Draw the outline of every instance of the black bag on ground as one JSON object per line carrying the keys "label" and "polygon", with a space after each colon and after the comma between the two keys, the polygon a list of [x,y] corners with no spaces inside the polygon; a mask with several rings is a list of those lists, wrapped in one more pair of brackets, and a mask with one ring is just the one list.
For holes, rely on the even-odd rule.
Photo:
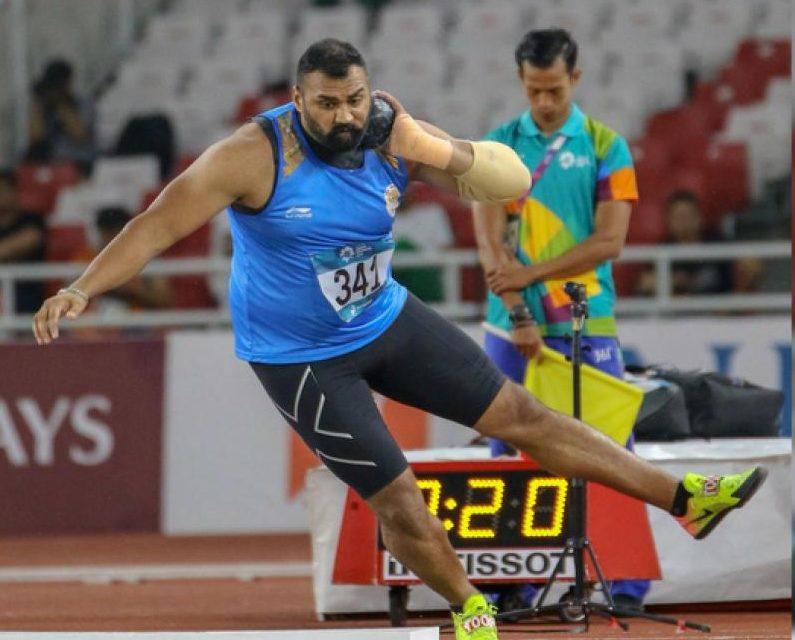
{"label": "black bag on ground", "polygon": [[633,430],[636,441],[668,441],[685,439],[691,436],[690,423],[683,390],[676,384],[663,379],[648,379],[639,383],[644,391],[644,397]]}
{"label": "black bag on ground", "polygon": [[738,378],[732,378],[712,372],[698,371],[683,371],[672,368],[654,367],[654,376],[676,384],[682,389],[690,419],[690,429],[692,436],[705,438],[722,437],[772,437],[778,435],[778,418],[784,402],[784,395],[781,391],[763,388]]}

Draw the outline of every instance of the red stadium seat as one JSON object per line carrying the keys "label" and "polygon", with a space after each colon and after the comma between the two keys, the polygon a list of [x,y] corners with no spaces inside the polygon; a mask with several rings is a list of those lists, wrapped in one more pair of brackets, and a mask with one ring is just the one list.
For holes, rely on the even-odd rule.
{"label": "red stadium seat", "polygon": [[644,199],[634,208],[630,222],[627,239],[628,244],[657,244],[665,238],[665,228],[663,216],[663,202],[658,199]]}
{"label": "red stadium seat", "polygon": [[640,166],[650,170],[666,170],[671,164],[671,156],[668,144],[656,138],[648,137],[644,137],[630,142],[630,149],[636,169]]}
{"label": "red stadium seat", "polygon": [[266,107],[264,98],[259,94],[251,94],[243,97],[240,101],[233,121],[238,124],[242,124],[246,122],[251,118],[263,111]]}
{"label": "red stadium seat", "polygon": [[743,210],[747,207],[749,199],[749,166],[748,151],[746,145],[741,142],[717,142],[710,147],[707,153],[707,161],[705,167],[708,192],[710,199],[714,200],[721,216],[725,213],[731,211]]}
{"label": "red stadium seat", "polygon": [[46,260],[51,261],[67,261],[73,258],[77,252],[88,245],[86,229],[84,225],[48,226],[46,230]]}
{"label": "red stadium seat", "polygon": [[157,197],[162,190],[166,184],[161,184],[156,187],[145,192],[141,199],[138,212],[142,212],[148,208]]}
{"label": "red stadium seat", "polygon": [[669,151],[671,162],[677,164],[683,162],[697,150],[706,148],[712,132],[705,127],[704,115],[701,110],[688,106],[662,112],[656,114],[649,119],[647,130],[647,137],[655,139],[660,144],[666,145]]}
{"label": "red stadium seat", "polygon": [[[181,309],[215,308],[216,302],[209,289],[206,275],[192,275],[172,276],[170,280],[174,294],[174,308]],[[162,254],[162,258],[178,258],[205,257],[209,256],[211,231],[210,224],[205,224],[194,232],[171,247]]]}
{"label": "red stadium seat", "polygon": [[16,169],[16,176],[18,183],[18,194],[20,205],[23,209],[48,215],[54,208],[59,191],[64,187],[73,185],[79,182],[81,177],[76,165],[69,163],[41,164],[23,163]]}
{"label": "red stadium seat", "polygon": [[636,290],[639,277],[647,267],[641,263],[623,263],[619,261],[612,264],[612,273],[617,295],[620,297],[634,296]]}
{"label": "red stadium seat", "polygon": [[731,92],[731,100],[732,104],[744,105],[762,100],[765,94],[765,90],[770,76],[764,70],[751,65],[740,65],[736,63],[724,67],[719,74],[717,83],[720,91],[722,85],[729,88]]}
{"label": "red stadium seat", "polygon": [[756,72],[768,78],[775,76],[789,76],[791,65],[791,42],[787,40],[764,40],[750,39],[742,42],[738,49],[735,59],[736,63],[743,66],[754,68]]}
{"label": "red stadium seat", "polygon": [[175,177],[183,172],[197,159],[198,155],[190,153],[184,153],[180,155],[172,172],[172,178]]}

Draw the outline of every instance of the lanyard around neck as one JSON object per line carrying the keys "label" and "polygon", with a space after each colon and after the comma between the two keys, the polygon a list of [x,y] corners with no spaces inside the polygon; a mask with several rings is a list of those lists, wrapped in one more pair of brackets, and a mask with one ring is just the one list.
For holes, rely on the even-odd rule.
{"label": "lanyard around neck", "polygon": [[548,145],[543,158],[537,167],[532,171],[532,184],[531,189],[536,185],[546,171],[557,153],[562,147],[566,140],[566,136],[563,134],[558,134],[558,136]]}

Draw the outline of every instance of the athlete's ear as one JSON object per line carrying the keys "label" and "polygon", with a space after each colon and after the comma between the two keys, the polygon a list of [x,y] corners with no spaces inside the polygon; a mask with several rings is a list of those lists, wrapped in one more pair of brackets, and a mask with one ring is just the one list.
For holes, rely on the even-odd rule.
{"label": "athlete's ear", "polygon": [[301,114],[303,106],[303,101],[301,93],[297,84],[292,87],[292,100],[295,105],[297,111]]}
{"label": "athlete's ear", "polygon": [[575,68],[571,73],[570,75],[571,81],[572,86],[575,86],[579,81],[582,75],[582,70],[578,68]]}

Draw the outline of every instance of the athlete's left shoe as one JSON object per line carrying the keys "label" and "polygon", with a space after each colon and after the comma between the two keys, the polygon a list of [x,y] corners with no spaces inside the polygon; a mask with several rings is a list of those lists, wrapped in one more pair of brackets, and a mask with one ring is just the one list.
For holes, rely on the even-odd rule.
{"label": "athlete's left shoe", "polygon": [[497,610],[482,594],[478,593],[469,597],[464,604],[461,613],[452,612],[456,640],[498,640],[495,617]]}
{"label": "athlete's left shoe", "polygon": [[763,483],[767,475],[767,470],[762,467],[756,467],[742,473],[724,476],[703,476],[692,473],[687,473],[682,481],[684,488],[690,495],[687,501],[687,509],[685,514],[677,519],[685,530],[697,539],[704,539],[731,510],[742,507],[754,494]]}

